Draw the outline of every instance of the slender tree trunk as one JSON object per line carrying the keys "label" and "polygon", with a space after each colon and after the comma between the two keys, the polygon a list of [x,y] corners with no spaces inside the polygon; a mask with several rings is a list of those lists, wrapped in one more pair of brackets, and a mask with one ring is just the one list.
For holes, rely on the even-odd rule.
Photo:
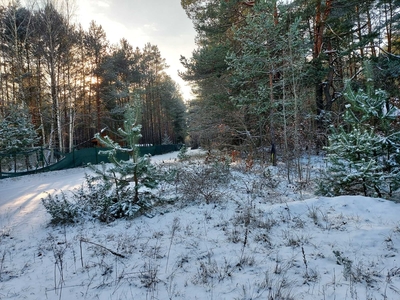
{"label": "slender tree trunk", "polygon": [[[332,6],[332,0],[326,0],[324,10],[322,7],[322,0],[317,0],[316,4],[316,8],[314,24],[314,41],[313,54],[314,66],[318,72],[322,67],[319,57],[322,49],[324,38],[325,23],[331,12]],[[324,117],[322,115],[325,109],[324,100],[324,90],[330,87],[324,87],[322,78],[316,78],[315,85],[315,95],[317,112],[318,120],[318,127],[322,127],[323,122],[322,118]]]}
{"label": "slender tree trunk", "polygon": [[74,91],[76,90],[76,84],[73,88],[71,82],[71,62],[69,59],[67,69],[67,85],[69,90],[68,93],[68,105],[69,117],[68,124],[69,122],[68,137],[68,148],[69,152],[73,151],[74,131],[74,108],[75,106],[74,99],[76,99]]}
{"label": "slender tree trunk", "polygon": [[[293,93],[294,107],[294,143],[295,151],[298,151],[299,145],[299,132],[298,128],[299,124],[298,107],[298,95],[296,77],[294,72],[292,70],[291,75],[292,87],[291,92]],[[288,42],[289,50],[289,59],[290,65],[294,65],[295,63],[295,59],[293,51],[293,46],[294,48],[292,41],[293,37],[289,36]]]}
{"label": "slender tree trunk", "polygon": [[54,83],[55,93],[56,113],[57,131],[58,137],[59,147],[58,147],[60,152],[64,152],[64,141],[63,137],[62,118],[62,107],[60,102],[60,98],[58,84],[60,81],[60,70],[58,70],[56,80]]}
{"label": "slender tree trunk", "polygon": [[274,117],[275,111],[273,107],[274,103],[274,98],[273,79],[273,70],[271,70],[269,75],[270,93],[270,103],[271,105],[270,120],[271,148],[271,159],[273,166],[277,166],[276,153],[275,137],[274,124]]}
{"label": "slender tree trunk", "polygon": [[[367,10],[367,20],[368,34],[371,35],[373,31],[372,28],[372,24],[371,15],[369,10]],[[375,48],[374,41],[371,41],[371,52],[373,57],[376,57],[376,52]]]}
{"label": "slender tree trunk", "polygon": [[96,105],[96,112],[97,124],[96,129],[97,127],[97,132],[100,132],[101,130],[101,106],[100,87],[100,80],[99,76],[96,75],[96,101],[95,99]]}
{"label": "slender tree trunk", "polygon": [[[356,6],[357,22],[357,30],[358,40],[361,41],[362,39],[361,23],[360,16],[360,5],[358,5]],[[362,46],[360,49],[360,54],[361,58],[364,58],[364,49]]]}
{"label": "slender tree trunk", "polygon": [[393,4],[391,0],[384,2],[384,7],[385,25],[386,33],[387,45],[387,49],[388,53],[392,53],[392,27],[393,21],[392,23],[393,17]]}

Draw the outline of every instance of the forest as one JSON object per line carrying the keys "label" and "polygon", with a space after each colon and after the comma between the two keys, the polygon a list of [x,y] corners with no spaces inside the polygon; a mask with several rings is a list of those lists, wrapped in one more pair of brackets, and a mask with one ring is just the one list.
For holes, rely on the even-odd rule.
{"label": "forest", "polygon": [[330,196],[356,194],[395,200],[400,183],[400,1],[396,0],[333,0],[253,1],[181,0],[182,6],[193,23],[197,33],[197,48],[190,57],[181,57],[181,61],[187,70],[181,74],[182,78],[193,83],[197,98],[189,103],[188,114],[188,125],[192,146],[200,145],[204,148],[237,151],[250,168],[256,159],[276,166],[278,161],[285,164],[289,181],[291,172],[301,173],[300,159],[307,155],[323,155],[326,159],[326,169],[320,176],[317,193]]}
{"label": "forest", "polygon": [[[385,106],[389,109],[395,107],[400,108],[399,98],[400,52],[400,1],[396,0],[315,0],[311,1],[299,0],[289,1],[181,0],[182,6],[193,23],[197,32],[197,48],[191,57],[181,57],[181,62],[187,69],[180,76],[193,83],[197,98],[189,103],[189,129],[193,144],[221,148],[239,148],[255,155],[260,155],[263,149],[274,147],[279,150],[283,159],[299,155],[308,150],[320,151],[327,143],[332,129],[344,125],[344,113],[349,102],[346,92],[350,89],[354,92],[370,89],[386,91]],[[398,129],[398,118],[391,120],[392,129]]]}
{"label": "forest", "polygon": [[83,30],[81,25],[72,23],[73,10],[71,1],[45,1],[40,4],[24,7],[17,1],[11,1],[10,5],[0,7],[0,120],[4,131],[3,137],[2,150],[12,151],[5,140],[25,140],[15,148],[19,151],[25,151],[34,144],[66,153],[76,148],[90,147],[95,133],[102,131],[118,140],[116,129],[120,127],[125,105],[135,98],[140,99],[142,112],[142,143],[150,144],[173,143],[183,142],[186,132],[185,105],[177,85],[165,72],[167,65],[157,46],[147,43],[142,50],[131,45],[125,38],[116,45],[110,44],[101,25],[93,20],[87,31]]}

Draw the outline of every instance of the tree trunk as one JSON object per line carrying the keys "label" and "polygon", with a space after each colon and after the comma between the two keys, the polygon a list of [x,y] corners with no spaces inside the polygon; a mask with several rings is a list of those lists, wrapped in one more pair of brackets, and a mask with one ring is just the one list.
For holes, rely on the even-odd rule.
{"label": "tree trunk", "polygon": [[[326,0],[324,10],[323,10],[321,0],[317,0],[316,6],[316,10],[314,24],[314,41],[313,54],[314,66],[317,72],[321,71],[322,66],[320,60],[320,53],[321,55],[324,39],[325,23],[331,12],[332,6],[332,0]],[[315,94],[317,114],[318,120],[317,122],[319,127],[322,126],[322,115],[326,108],[324,102],[324,89],[329,89],[329,87],[325,86],[322,78],[316,78],[315,85]]]}

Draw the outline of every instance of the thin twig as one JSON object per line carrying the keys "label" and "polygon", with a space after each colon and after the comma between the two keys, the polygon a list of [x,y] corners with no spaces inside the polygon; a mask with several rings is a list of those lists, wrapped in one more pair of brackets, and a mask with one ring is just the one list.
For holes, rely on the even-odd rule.
{"label": "thin twig", "polygon": [[80,242],[84,242],[90,244],[100,247],[108,251],[114,255],[122,258],[125,258],[125,256],[110,249],[106,247],[96,243],[83,239],[81,239]]}

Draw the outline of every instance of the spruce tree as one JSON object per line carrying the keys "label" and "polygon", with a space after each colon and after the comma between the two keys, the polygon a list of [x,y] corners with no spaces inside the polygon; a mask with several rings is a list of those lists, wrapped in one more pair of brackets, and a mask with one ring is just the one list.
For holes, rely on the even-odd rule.
{"label": "spruce tree", "polygon": [[0,120],[0,152],[7,154],[15,155],[17,153],[23,152],[32,149],[39,140],[36,130],[30,119],[29,113],[23,109],[18,109],[16,108],[11,110],[9,114],[5,116],[4,120]]}
{"label": "spruce tree", "polygon": [[28,168],[27,152],[34,149],[39,140],[39,138],[35,128],[30,118],[28,111],[22,108],[15,107],[2,119],[0,119],[0,155],[12,158],[14,161],[14,170],[17,171],[17,154],[26,154],[26,167]]}

